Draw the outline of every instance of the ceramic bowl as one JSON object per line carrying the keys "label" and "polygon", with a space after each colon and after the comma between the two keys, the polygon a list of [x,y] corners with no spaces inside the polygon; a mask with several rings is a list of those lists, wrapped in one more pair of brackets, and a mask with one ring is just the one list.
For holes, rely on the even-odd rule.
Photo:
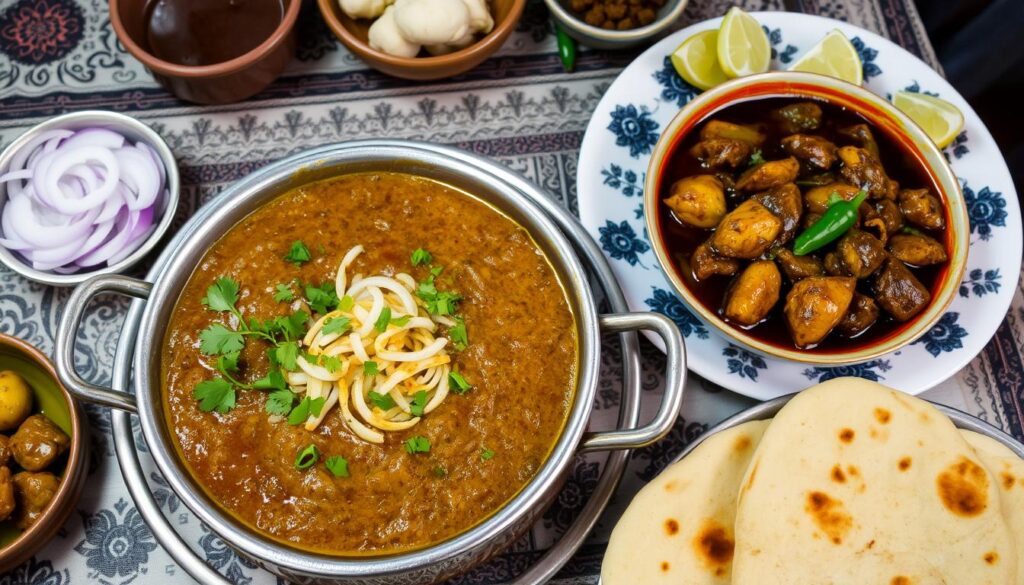
{"label": "ceramic bowl", "polygon": [[249,52],[225,62],[202,66],[186,66],[160,59],[150,53],[145,42],[147,9],[153,3],[149,0],[109,0],[109,14],[111,23],[119,40],[129,52],[149,69],[156,81],[175,96],[185,100],[203,104],[221,104],[241,101],[261,91],[278,77],[293,57],[296,45],[294,29],[302,4],[301,0],[284,0],[285,8],[282,20],[271,36]]}
{"label": "ceramic bowl", "polygon": [[371,48],[368,42],[368,30],[373,21],[365,19],[352,20],[341,9],[338,0],[317,0],[320,11],[329,28],[346,47],[373,68],[393,76],[411,80],[426,81],[452,77],[468,71],[485,60],[501,47],[515,28],[522,14],[526,0],[487,0],[494,22],[493,30],[468,47],[445,55],[407,58],[390,55]]}
{"label": "ceramic bowl", "polygon": [[572,37],[582,44],[591,47],[601,49],[623,49],[651,41],[668,32],[672,24],[679,20],[689,0],[668,0],[658,11],[656,20],[650,24],[629,30],[608,30],[588,24],[569,8],[569,0],[544,0],[547,7],[560,26]]}
{"label": "ceramic bowl", "polygon": [[[732,80],[703,93],[688,103],[667,126],[655,146],[647,171],[644,189],[644,215],[652,246],[661,268],[677,293],[695,314],[730,340],[765,355],[802,363],[837,365],[863,362],[897,350],[915,341],[934,326],[957,295],[966,264],[970,231],[965,201],[958,181],[942,153],[922,129],[887,101],[866,89],[829,77],[814,74],[791,72],[771,72]],[[945,208],[947,222],[945,243],[949,259],[932,291],[932,299],[926,309],[891,334],[872,343],[851,349],[821,350],[803,350],[766,343],[722,319],[716,311],[708,309],[694,294],[673,261],[662,237],[657,210],[669,187],[665,174],[666,165],[677,147],[700,123],[726,107],[741,102],[773,97],[795,97],[831,103],[857,113],[870,122],[874,129],[890,136],[927,171]]]}
{"label": "ceramic bowl", "polygon": [[[161,136],[145,124],[129,116],[109,111],[81,111],[54,117],[30,129],[16,139],[0,153],[0,176],[7,171],[14,155],[40,134],[51,130],[64,129],[74,130],[90,127],[106,128],[120,133],[133,142],[142,142],[153,148],[160,158],[166,170],[166,194],[155,230],[148,237],[138,249],[114,264],[67,274],[38,270],[30,266],[21,255],[0,246],[0,262],[27,279],[53,286],[74,286],[95,275],[122,272],[137,263],[153,249],[170,228],[179,203],[180,182],[177,164],[172,152]],[[0,210],[7,203],[7,186],[0,182]]]}
{"label": "ceramic bowl", "polygon": [[34,413],[42,412],[70,436],[72,441],[66,457],[66,462],[59,489],[40,518],[27,530],[18,534],[12,527],[0,526],[0,574],[5,573],[27,560],[54,537],[74,509],[83,488],[87,474],[87,453],[88,441],[85,416],[78,404],[57,380],[54,367],[46,356],[26,341],[0,333],[0,370],[12,370],[19,374],[31,387],[34,397]]}

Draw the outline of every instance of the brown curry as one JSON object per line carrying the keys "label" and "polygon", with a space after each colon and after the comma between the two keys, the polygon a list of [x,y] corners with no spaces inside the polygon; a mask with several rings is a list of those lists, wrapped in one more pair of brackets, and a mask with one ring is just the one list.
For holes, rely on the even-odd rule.
{"label": "brown curry", "polygon": [[[549,262],[524,228],[478,200],[437,182],[399,173],[352,174],[302,187],[284,194],[244,219],[214,244],[191,276],[173,312],[162,353],[167,419],[182,457],[198,483],[226,510],[263,534],[305,550],[344,555],[385,554],[425,547],[464,532],[498,510],[536,475],[562,431],[575,390],[578,362],[576,327],[564,290]],[[319,317],[303,293],[302,283],[332,283],[341,258],[357,244],[366,248],[349,267],[348,274],[405,274],[461,295],[456,319],[465,325],[469,343],[447,347],[452,366],[473,388],[451,395],[410,429],[386,433],[380,445],[357,437],[335,406],[312,431],[268,413],[268,390],[241,388],[216,408],[197,400],[197,388],[217,375],[219,359],[206,354],[199,334],[212,326],[241,327],[233,313],[210,310],[217,305],[208,291],[226,277],[238,283],[237,312],[247,320],[310,312],[309,324]],[[252,385],[278,365],[266,351],[272,346],[254,335],[247,339],[230,373],[241,384]],[[284,261],[299,240],[309,252],[307,261]],[[319,456],[315,463],[300,469],[298,456],[307,448]],[[429,250],[430,262],[410,263],[410,253],[420,248]],[[295,292],[294,299],[274,300],[279,283]],[[344,457],[345,471],[324,464],[330,457]],[[430,449],[409,448],[422,438]],[[453,337],[451,330],[439,326],[438,335]]]}

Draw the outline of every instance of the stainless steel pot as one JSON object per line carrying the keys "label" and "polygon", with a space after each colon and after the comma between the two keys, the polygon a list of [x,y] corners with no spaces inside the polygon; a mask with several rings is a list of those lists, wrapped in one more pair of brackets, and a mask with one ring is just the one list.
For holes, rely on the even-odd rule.
{"label": "stainless steel pot", "polygon": [[[58,330],[56,356],[58,374],[70,391],[84,400],[139,414],[143,433],[161,472],[182,501],[223,540],[267,569],[290,580],[302,582],[397,583],[429,583],[465,571],[508,546],[536,520],[557,493],[577,452],[638,448],[658,440],[669,431],[681,407],[686,370],[685,352],[680,332],[668,318],[652,313],[599,315],[585,273],[568,240],[535,202],[540,193],[525,195],[520,191],[526,183],[498,164],[455,149],[403,141],[361,141],[329,146],[301,153],[268,166],[237,183],[200,212],[185,229],[180,246],[165,250],[148,282],[121,276],[100,276],[83,283],[70,297]],[[265,537],[226,514],[204,493],[175,454],[171,432],[164,423],[159,364],[163,334],[176,299],[209,246],[242,218],[280,194],[302,184],[347,173],[364,171],[397,171],[430,177],[469,192],[504,212],[529,231],[563,281],[577,322],[580,356],[578,387],[565,428],[551,455],[534,479],[511,501],[491,517],[461,535],[422,550],[383,557],[348,558],[304,552]],[[656,417],[641,428],[585,433],[598,382],[601,331],[618,332],[648,329],[662,337],[667,347],[666,390]],[[133,357],[135,395],[87,383],[74,371],[74,346],[79,322],[91,297],[111,291],[147,300]],[[629,393],[640,393],[638,380],[629,378]]]}

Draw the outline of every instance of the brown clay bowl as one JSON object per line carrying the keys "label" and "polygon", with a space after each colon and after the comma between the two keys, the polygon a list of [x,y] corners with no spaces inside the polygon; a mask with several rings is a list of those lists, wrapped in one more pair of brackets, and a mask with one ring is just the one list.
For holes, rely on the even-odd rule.
{"label": "brown clay bowl", "polygon": [[80,407],[57,379],[54,367],[46,356],[26,341],[0,333],[0,370],[13,370],[23,377],[34,393],[34,413],[42,412],[71,436],[71,445],[68,451],[59,489],[40,518],[29,529],[17,534],[16,528],[0,522],[0,574],[11,570],[27,560],[52,539],[65,522],[77,503],[87,476],[87,450],[88,444],[85,417]]}
{"label": "brown clay bowl", "polygon": [[145,35],[146,8],[153,0],[109,0],[110,20],[119,40],[131,54],[148,68],[157,82],[174,95],[185,100],[203,104],[221,104],[241,101],[261,91],[280,75],[295,53],[294,27],[302,4],[301,0],[284,0],[285,10],[282,21],[273,34],[251,51],[232,60],[205,66],[185,66],[159,59],[146,50]]}
{"label": "brown clay bowl", "polygon": [[492,31],[470,46],[446,55],[408,58],[394,56],[372,49],[368,43],[368,30],[373,21],[364,19],[352,20],[341,9],[338,0],[317,0],[320,11],[329,28],[346,47],[375,69],[399,78],[422,81],[435,80],[455,76],[468,71],[485,60],[500,48],[514,29],[522,14],[526,0],[487,0],[495,24]]}

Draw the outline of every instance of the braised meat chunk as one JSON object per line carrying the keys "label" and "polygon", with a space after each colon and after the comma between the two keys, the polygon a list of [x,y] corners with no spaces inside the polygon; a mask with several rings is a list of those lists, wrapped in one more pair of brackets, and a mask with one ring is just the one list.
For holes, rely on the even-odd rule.
{"label": "braised meat chunk", "polygon": [[823,111],[821,106],[812,102],[801,102],[785,106],[776,110],[772,114],[773,120],[777,123],[784,134],[791,134],[816,130],[822,125]]}
{"label": "braised meat chunk", "polygon": [[724,139],[735,140],[745,142],[755,147],[759,146],[764,142],[766,138],[765,134],[753,126],[742,125],[716,120],[709,120],[702,129],[700,133],[701,140],[720,139]]}
{"label": "braised meat chunk", "polygon": [[907,264],[914,266],[923,266],[943,263],[948,260],[948,255],[944,246],[934,239],[924,234],[899,233],[892,236],[888,243],[887,248],[892,256]]}
{"label": "braised meat chunk", "polygon": [[835,251],[826,255],[825,262],[826,271],[834,275],[851,276],[858,279],[863,279],[874,273],[885,259],[886,255],[884,247],[881,241],[866,232],[855,229],[851,229],[837,242]]}
{"label": "braised meat chunk", "polygon": [[892,234],[898,231],[903,225],[903,215],[896,203],[890,200],[884,199],[874,202],[873,209],[882,220],[888,234]]}
{"label": "braised meat chunk", "polygon": [[905,218],[910,222],[924,228],[933,230],[944,229],[945,221],[942,206],[938,199],[927,189],[904,189],[899,192],[898,202],[900,210]]}
{"label": "braised meat chunk", "polygon": [[832,331],[845,315],[851,303],[856,285],[856,279],[849,277],[826,276],[805,278],[795,283],[787,295],[784,310],[787,323],[795,345],[800,348],[808,348],[819,344]]}
{"label": "braised meat chunk", "polygon": [[722,183],[712,175],[698,175],[682,179],[674,183],[671,188],[669,197],[665,200],[665,204],[669,206],[680,221],[698,228],[710,228],[716,226],[726,214],[726,201]]}
{"label": "braised meat chunk", "polygon": [[698,282],[714,276],[732,276],[739,271],[741,264],[739,260],[719,255],[711,247],[709,242],[704,242],[695,249],[691,257],[690,262],[693,274]]}
{"label": "braised meat chunk", "polygon": [[17,504],[14,516],[16,525],[19,529],[25,530],[33,525],[42,514],[60,487],[60,479],[52,473],[46,472],[39,472],[23,471],[14,475],[13,481],[15,489]]}
{"label": "braised meat chunk", "polygon": [[780,160],[767,162],[756,166],[744,172],[737,181],[736,188],[742,191],[761,191],[787,183],[791,183],[797,178],[800,169],[798,161],[792,157]]}
{"label": "braised meat chunk", "polygon": [[711,247],[719,254],[733,258],[746,259],[757,258],[770,248],[782,230],[782,221],[760,203],[749,198],[726,215],[717,227],[710,241]]}
{"label": "braised meat chunk", "polygon": [[880,314],[878,306],[874,299],[861,293],[856,293],[846,314],[837,326],[835,331],[848,338],[853,338],[863,333],[876,322]]}
{"label": "braised meat chunk", "polygon": [[777,240],[777,244],[784,244],[794,237],[798,228],[803,212],[803,200],[799,189],[794,183],[787,183],[758,194],[753,197],[781,220],[783,229]]}
{"label": "braised meat chunk", "polygon": [[39,471],[49,466],[52,462],[70,447],[70,438],[43,414],[36,414],[27,418],[11,438],[10,445],[14,458],[21,467],[29,471]]}
{"label": "braised meat chunk", "polygon": [[11,459],[10,440],[6,435],[0,435],[0,466],[7,465]]}
{"label": "braised meat chunk", "polygon": [[927,306],[931,299],[931,295],[928,290],[900,260],[890,257],[884,263],[875,280],[874,286],[875,298],[879,305],[890,315],[899,321],[906,321],[918,314]]}
{"label": "braised meat chunk", "polygon": [[839,129],[838,133],[842,136],[851,140],[858,146],[869,152],[877,159],[881,157],[878,145],[870,128],[865,124],[861,123]]}
{"label": "braised meat chunk", "polygon": [[813,135],[794,134],[782,139],[781,143],[784,151],[810,167],[825,170],[830,169],[835,163],[837,159],[837,148],[833,143],[822,137]]}
{"label": "braised meat chunk", "polygon": [[881,198],[894,199],[898,188],[897,184],[888,177],[882,165],[877,158],[865,149],[851,146],[843,146],[838,149],[838,155],[843,164],[840,173],[846,181],[866,191],[873,198]]}
{"label": "braised meat chunk", "polygon": [[776,260],[783,272],[792,283],[805,278],[816,276],[822,276],[826,273],[822,262],[815,256],[811,255],[797,256],[789,249],[783,248],[776,254]]}
{"label": "braised meat chunk", "polygon": [[0,466],[0,521],[5,520],[14,512],[16,505],[15,492],[15,488],[11,471],[7,466]]}
{"label": "braised meat chunk", "polygon": [[711,138],[698,143],[691,148],[690,153],[704,164],[707,168],[715,170],[725,168],[739,168],[748,162],[754,150],[753,144],[745,141],[725,138]]}
{"label": "braised meat chunk", "polygon": [[723,314],[729,320],[743,326],[752,326],[764,320],[779,299],[781,287],[781,274],[772,260],[762,260],[751,263],[732,284],[726,293]]}

